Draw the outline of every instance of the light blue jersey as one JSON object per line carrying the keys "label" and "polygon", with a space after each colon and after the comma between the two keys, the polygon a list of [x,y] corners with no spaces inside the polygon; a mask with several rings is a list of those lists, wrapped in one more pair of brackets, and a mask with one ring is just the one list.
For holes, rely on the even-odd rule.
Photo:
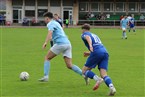
{"label": "light blue jersey", "polygon": [[47,25],[49,31],[52,31],[52,40],[54,43],[55,44],[70,44],[70,42],[67,37],[63,29],[59,23],[54,20],[50,21]]}
{"label": "light blue jersey", "polygon": [[129,23],[128,19],[123,19],[119,22],[121,23],[121,27],[123,28],[127,28],[128,23]]}

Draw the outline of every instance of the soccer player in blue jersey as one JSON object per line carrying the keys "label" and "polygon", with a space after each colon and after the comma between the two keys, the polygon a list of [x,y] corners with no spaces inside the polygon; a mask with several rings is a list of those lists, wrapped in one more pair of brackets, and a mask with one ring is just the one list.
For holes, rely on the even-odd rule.
{"label": "soccer player in blue jersey", "polygon": [[[116,93],[116,90],[112,82],[111,78],[107,75],[108,65],[109,56],[107,51],[105,47],[103,45],[99,37],[96,35],[90,32],[90,25],[88,24],[84,24],[82,27],[82,36],[81,36],[83,41],[87,48],[88,48],[89,52],[84,52],[84,56],[86,57],[89,56],[82,70],[82,72],[85,76],[87,78],[93,79],[97,82],[96,83],[93,89],[94,90],[98,89],[100,84],[103,82],[103,78],[106,85],[110,88],[110,92],[109,95],[112,96]],[[94,69],[97,65],[99,70],[99,71],[102,78],[98,77],[95,73],[91,71],[93,67]]]}
{"label": "soccer player in blue jersey", "polygon": [[135,31],[135,20],[133,16],[131,16],[131,18],[129,20],[129,32],[130,32],[132,28],[134,33]]}
{"label": "soccer player in blue jersey", "polygon": [[82,75],[82,70],[77,66],[72,64],[72,51],[71,51],[72,49],[71,44],[65,33],[59,23],[54,20],[53,19],[53,14],[50,12],[48,12],[44,14],[45,20],[46,24],[47,22],[48,34],[43,45],[43,49],[45,49],[47,45],[48,41],[52,40],[54,43],[54,44],[50,49],[46,55],[45,57],[44,66],[44,77],[43,77],[38,81],[46,82],[48,81],[50,68],[50,61],[56,56],[61,53],[62,53],[63,57],[67,67],[80,75]]}
{"label": "soccer player in blue jersey", "polygon": [[127,39],[126,31],[127,27],[129,24],[129,19],[128,21],[127,16],[123,16],[125,17],[120,21],[120,25],[122,29],[123,33],[122,34],[122,39]]}
{"label": "soccer player in blue jersey", "polygon": [[60,24],[62,28],[64,28],[63,23],[61,17],[60,19],[58,14],[54,14],[54,20],[55,20]]}

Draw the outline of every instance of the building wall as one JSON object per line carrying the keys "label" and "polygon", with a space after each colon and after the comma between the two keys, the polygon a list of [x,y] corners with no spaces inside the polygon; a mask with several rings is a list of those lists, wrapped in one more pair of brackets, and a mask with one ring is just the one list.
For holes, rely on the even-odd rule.
{"label": "building wall", "polygon": [[78,22],[78,18],[79,12],[79,2],[77,0],[74,4],[73,13],[73,21],[74,19],[73,23],[75,26]]}
{"label": "building wall", "polygon": [[13,18],[12,17],[13,12],[12,11],[12,0],[6,0],[6,21],[8,21],[12,22]]}
{"label": "building wall", "polygon": [[[9,21],[13,22],[13,10],[21,10],[22,14],[22,18],[21,18],[22,20],[25,16],[31,19],[33,18],[31,17],[35,17],[36,20],[43,20],[43,18],[42,14],[47,11],[51,11],[51,12],[59,14],[62,19],[63,19],[64,15],[64,11],[68,11],[72,10],[72,16],[73,24],[77,24],[79,20],[83,20],[83,19],[87,13],[102,14],[104,14],[102,13],[114,15],[121,14],[128,14],[132,13],[137,14],[145,13],[144,9],[140,10],[142,4],[145,4],[144,0],[135,0],[136,2],[137,10],[133,11],[131,11],[127,8],[129,8],[129,4],[134,2],[130,2],[130,0],[124,0],[121,2],[118,1],[120,0],[110,0],[112,1],[106,0],[30,0],[6,0],[6,20]],[[125,10],[122,10],[118,11],[116,6],[117,6],[118,3],[123,3],[124,9]],[[105,9],[107,5],[111,5],[109,7],[109,9]],[[30,14],[31,14],[34,13],[34,15],[26,16]],[[28,1],[30,2],[27,2]]]}

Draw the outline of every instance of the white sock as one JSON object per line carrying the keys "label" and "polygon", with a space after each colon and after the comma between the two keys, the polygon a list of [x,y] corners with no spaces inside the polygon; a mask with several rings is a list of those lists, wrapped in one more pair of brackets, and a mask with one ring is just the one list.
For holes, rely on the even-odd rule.
{"label": "white sock", "polygon": [[113,84],[109,84],[109,88],[111,89],[115,87],[114,86]]}
{"label": "white sock", "polygon": [[96,75],[94,75],[93,79],[96,81],[97,81],[101,78]]}
{"label": "white sock", "polygon": [[48,79],[48,75],[45,76],[43,77]]}

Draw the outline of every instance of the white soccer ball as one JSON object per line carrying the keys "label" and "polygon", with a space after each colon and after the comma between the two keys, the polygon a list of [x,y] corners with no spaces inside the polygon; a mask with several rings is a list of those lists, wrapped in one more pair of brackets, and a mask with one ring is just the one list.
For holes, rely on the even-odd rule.
{"label": "white soccer ball", "polygon": [[21,72],[19,78],[20,76],[20,80],[23,81],[27,81],[29,78],[29,73],[27,72]]}

